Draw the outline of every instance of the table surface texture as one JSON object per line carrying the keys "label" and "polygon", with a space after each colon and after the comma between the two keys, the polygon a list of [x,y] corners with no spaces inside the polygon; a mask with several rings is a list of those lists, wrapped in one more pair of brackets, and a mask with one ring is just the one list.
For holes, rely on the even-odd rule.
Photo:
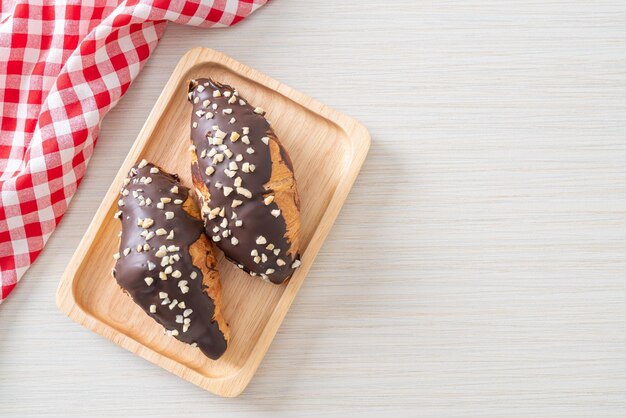
{"label": "table surface texture", "polygon": [[[130,90],[105,120],[88,172],[67,213],[47,247],[0,310],[0,415],[5,416],[268,416],[396,416],[445,417],[626,416],[626,1],[479,0],[459,1],[398,0],[394,1],[275,0],[233,29],[208,30],[170,25],[161,43]],[[55,306],[55,290],[64,269],[180,56],[196,45],[216,49],[362,122],[370,130],[373,145],[360,175],[312,269],[250,386],[239,398],[226,399],[212,395],[131,354],[67,319]]]}

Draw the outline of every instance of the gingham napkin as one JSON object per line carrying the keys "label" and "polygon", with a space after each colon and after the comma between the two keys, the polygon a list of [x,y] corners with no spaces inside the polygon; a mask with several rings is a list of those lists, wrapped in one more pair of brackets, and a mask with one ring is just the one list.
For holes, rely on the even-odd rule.
{"label": "gingham napkin", "polygon": [[21,277],[38,255],[63,215],[83,176],[97,140],[100,123],[108,111],[116,105],[157,45],[168,21],[203,27],[221,27],[233,25],[268,1],[261,0],[167,1],[158,0],[98,1],[61,1],[47,0],[3,1],[0,16],[0,276],[1,280],[0,303],[7,297]]}

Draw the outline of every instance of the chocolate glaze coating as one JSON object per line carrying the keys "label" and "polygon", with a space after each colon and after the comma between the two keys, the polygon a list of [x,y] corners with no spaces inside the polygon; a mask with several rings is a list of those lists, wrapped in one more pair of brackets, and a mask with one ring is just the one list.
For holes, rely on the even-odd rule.
{"label": "chocolate glaze coating", "polygon": [[120,195],[118,206],[120,210],[116,215],[122,222],[122,229],[119,258],[112,273],[119,284],[145,312],[163,326],[167,333],[188,344],[196,344],[205,355],[212,359],[218,359],[226,349],[228,343],[214,318],[215,304],[204,291],[203,272],[193,264],[189,247],[199,239],[204,230],[202,221],[190,215],[182,207],[189,194],[189,189],[181,185],[177,176],[166,173],[152,164],[143,161],[131,169]]}
{"label": "chocolate glaze coating", "polygon": [[[272,159],[269,143],[274,134],[262,111],[252,106],[230,86],[221,84],[209,79],[197,79],[190,82],[188,99],[192,102],[191,128],[192,150],[197,158],[197,163],[192,163],[192,173],[198,194],[207,233],[230,260],[249,273],[278,284],[288,279],[299,264],[299,255],[292,248],[288,238],[285,220],[276,202],[270,201],[274,196],[274,191],[267,186],[272,174]],[[279,145],[281,156],[287,166],[293,172],[291,161],[283,147]],[[206,185],[205,194],[197,185]]]}

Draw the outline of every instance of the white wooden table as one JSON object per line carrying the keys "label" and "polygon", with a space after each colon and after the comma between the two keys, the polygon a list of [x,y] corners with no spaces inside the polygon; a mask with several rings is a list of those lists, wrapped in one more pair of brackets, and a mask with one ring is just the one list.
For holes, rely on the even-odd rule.
{"label": "white wooden table", "polygon": [[[0,414],[16,416],[44,415],[65,416],[346,416],[350,415],[423,416],[626,416],[626,4],[622,1],[394,1],[276,0],[236,28],[216,31],[170,26],[159,48],[120,104],[106,118],[90,168],[64,220],[39,259],[0,310]],[[54,295],[61,274],[176,62],[187,49],[198,45],[215,48],[364,122],[374,139],[368,160],[330,236],[250,387],[237,399],[220,399],[127,352],[70,321],[55,308]]]}

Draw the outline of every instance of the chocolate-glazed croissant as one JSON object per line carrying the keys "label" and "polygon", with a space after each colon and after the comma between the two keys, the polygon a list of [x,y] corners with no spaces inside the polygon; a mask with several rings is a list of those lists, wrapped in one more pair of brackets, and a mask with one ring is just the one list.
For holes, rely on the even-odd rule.
{"label": "chocolate-glazed croissant", "polygon": [[148,315],[165,327],[165,332],[183,342],[196,346],[211,359],[218,359],[226,349],[230,332],[221,312],[221,286],[212,245],[203,232],[204,228],[195,202],[188,189],[180,184],[178,176],[167,173],[153,164],[143,161],[131,168],[121,190],[116,216],[122,223],[120,250],[114,257],[117,261],[113,273],[118,283]]}
{"label": "chocolate-glazed croissant", "polygon": [[300,264],[298,251],[300,226],[299,199],[291,161],[286,151],[275,135],[261,108],[252,106],[233,88],[208,79],[199,79],[190,81],[188,98],[192,102],[191,133],[192,175],[207,233],[226,256],[240,268],[253,275],[277,284],[284,282]]}

